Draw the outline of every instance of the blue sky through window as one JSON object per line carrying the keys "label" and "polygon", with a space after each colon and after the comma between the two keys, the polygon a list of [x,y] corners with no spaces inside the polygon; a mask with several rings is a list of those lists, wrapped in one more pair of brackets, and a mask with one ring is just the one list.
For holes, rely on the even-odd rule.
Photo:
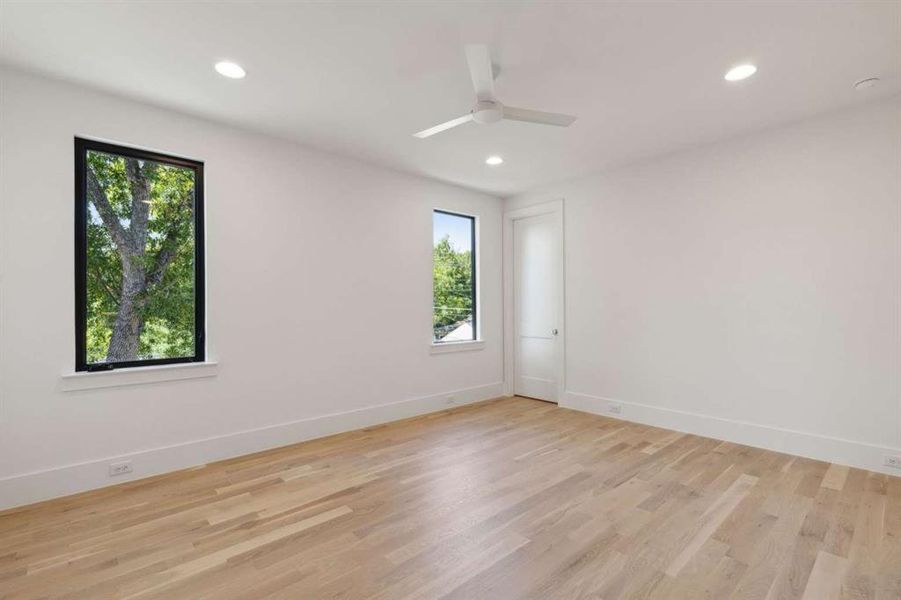
{"label": "blue sky through window", "polygon": [[436,244],[447,235],[452,246],[456,250],[461,252],[471,250],[472,241],[471,224],[472,222],[470,218],[436,212],[435,211],[433,225],[433,244]]}

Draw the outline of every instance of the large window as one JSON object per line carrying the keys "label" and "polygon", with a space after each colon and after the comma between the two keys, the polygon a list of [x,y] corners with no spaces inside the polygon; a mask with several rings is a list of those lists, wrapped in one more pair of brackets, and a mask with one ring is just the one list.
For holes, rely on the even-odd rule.
{"label": "large window", "polygon": [[471,341],[477,339],[476,270],[476,238],[475,217],[462,215],[436,210],[433,215],[433,341],[437,343]]}
{"label": "large window", "polygon": [[75,138],[76,219],[75,240],[76,324],[76,371],[96,370],[204,360],[203,191],[203,163],[120,146]]}

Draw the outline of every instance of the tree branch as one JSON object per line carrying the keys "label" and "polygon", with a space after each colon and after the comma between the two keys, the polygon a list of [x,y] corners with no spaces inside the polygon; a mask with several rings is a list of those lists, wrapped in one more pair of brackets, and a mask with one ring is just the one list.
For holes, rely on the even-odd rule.
{"label": "tree branch", "polygon": [[178,211],[180,218],[171,221],[165,237],[155,258],[153,267],[147,276],[145,289],[149,289],[157,285],[162,280],[169,265],[176,255],[178,250],[178,232],[183,224],[191,215],[189,210],[193,197],[193,187],[181,200],[182,205]]}
{"label": "tree branch", "polygon": [[146,289],[150,289],[160,283],[170,263],[177,253],[177,244],[171,240],[168,234],[159,252],[156,257],[154,267],[147,277],[147,282]]}
{"label": "tree branch", "polygon": [[[125,158],[125,172],[130,185],[132,198],[130,230],[132,247],[135,254],[139,255],[143,254],[146,241],[151,199],[150,194],[150,181],[135,158]],[[147,162],[144,167],[147,168]]]}
{"label": "tree branch", "polygon": [[104,191],[100,185],[92,169],[88,166],[87,171],[87,186],[88,194],[102,220],[104,225],[120,252],[124,254],[129,252],[129,236],[127,231],[123,227],[118,217],[112,207]]}

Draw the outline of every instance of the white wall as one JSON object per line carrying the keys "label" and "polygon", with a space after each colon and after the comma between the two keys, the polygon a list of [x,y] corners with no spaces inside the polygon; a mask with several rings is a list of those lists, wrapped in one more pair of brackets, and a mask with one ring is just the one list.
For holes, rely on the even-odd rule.
{"label": "white wall", "polygon": [[[502,391],[501,246],[501,201],[495,198],[317,152],[285,142],[14,71],[0,71],[0,421],[0,508],[120,481],[107,478],[107,463],[115,457],[131,457],[138,477],[346,429],[444,407],[445,393],[457,390],[458,403],[497,396]],[[221,364],[214,378],[72,392],[61,391],[61,375],[73,369],[73,137],[78,135],[156,149],[205,161],[206,184],[208,353]],[[433,206],[480,216],[481,316],[485,350],[430,356],[432,211]]]}
{"label": "white wall", "polygon": [[596,412],[607,412],[609,400],[623,403],[626,418],[880,470],[886,453],[901,454],[901,149],[901,99],[896,99],[553,186],[507,200],[507,210],[556,198],[565,198],[567,327],[566,405]]}

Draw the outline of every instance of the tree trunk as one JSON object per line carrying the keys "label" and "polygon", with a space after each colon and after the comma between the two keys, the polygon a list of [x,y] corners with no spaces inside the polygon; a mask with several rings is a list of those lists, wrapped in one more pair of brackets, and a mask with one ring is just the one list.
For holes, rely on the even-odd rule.
{"label": "tree trunk", "polygon": [[132,197],[129,216],[130,226],[125,230],[93,172],[88,172],[88,191],[95,206],[120,255],[123,272],[118,311],[114,324],[106,359],[109,363],[137,360],[140,344],[140,336],[144,326],[144,319],[141,313],[148,285],[148,279],[143,264],[147,234],[151,183],[144,170],[153,168],[145,163],[143,170],[138,160],[125,157],[125,170]]}
{"label": "tree trunk", "polygon": [[119,310],[114,325],[107,354],[107,362],[119,362],[137,360],[140,342],[140,336],[144,326],[144,320],[141,314],[142,303],[141,299],[144,292],[146,278],[142,270],[134,264],[138,261],[132,256],[127,257],[123,256],[123,276]]}

